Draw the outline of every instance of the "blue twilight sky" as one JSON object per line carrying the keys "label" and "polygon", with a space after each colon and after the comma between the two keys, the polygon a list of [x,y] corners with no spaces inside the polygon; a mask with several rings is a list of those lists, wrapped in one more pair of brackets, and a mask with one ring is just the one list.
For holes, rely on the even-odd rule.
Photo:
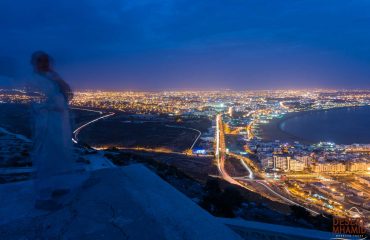
{"label": "blue twilight sky", "polygon": [[0,71],[6,71],[11,68],[15,68],[15,72],[23,74],[28,71],[29,55],[35,50],[45,50],[54,57],[56,70],[76,88],[125,89],[145,90],[190,89],[241,89],[306,88],[324,87],[329,88],[370,88],[370,0],[364,0],[175,0],[0,0]]}

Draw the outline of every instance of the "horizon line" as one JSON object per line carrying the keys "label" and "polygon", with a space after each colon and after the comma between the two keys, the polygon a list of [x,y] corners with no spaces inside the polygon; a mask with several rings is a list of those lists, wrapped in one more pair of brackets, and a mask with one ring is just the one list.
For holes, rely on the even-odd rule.
{"label": "horizon line", "polygon": [[74,91],[77,92],[89,91],[92,92],[100,91],[105,92],[223,92],[221,91],[228,92],[248,92],[257,91],[255,92],[262,91],[357,91],[355,92],[362,91],[370,91],[370,88],[315,88],[283,88],[267,89],[269,88],[262,89],[264,88],[258,89],[245,89],[241,90],[229,89],[177,89],[165,89],[147,90],[141,89],[143,90],[137,89],[114,89],[90,88],[92,89],[86,88],[75,88]]}

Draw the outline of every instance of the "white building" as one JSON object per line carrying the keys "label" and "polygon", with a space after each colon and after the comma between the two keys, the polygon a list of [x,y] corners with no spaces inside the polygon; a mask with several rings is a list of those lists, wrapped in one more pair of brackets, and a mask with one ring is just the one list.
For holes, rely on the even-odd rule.
{"label": "white building", "polygon": [[270,157],[266,157],[261,160],[262,167],[265,169],[270,169],[274,168],[274,161],[273,157],[269,156]]}
{"label": "white building", "polygon": [[305,168],[305,162],[297,159],[292,159],[288,158],[288,165],[289,163],[288,170],[291,171],[303,171]]}
{"label": "white building", "polygon": [[289,170],[289,166],[288,162],[290,158],[290,157],[282,155],[283,156],[278,155],[277,156],[273,156],[274,164],[274,169],[278,169],[284,171],[285,171]]}
{"label": "white building", "polygon": [[318,163],[316,164],[311,166],[312,171],[316,173],[325,172],[333,172],[331,173],[345,172],[346,170],[346,165],[342,163]]}
{"label": "white building", "polygon": [[350,163],[349,163],[348,167],[348,171],[353,172],[365,172],[370,170],[370,163],[368,162],[352,162]]}

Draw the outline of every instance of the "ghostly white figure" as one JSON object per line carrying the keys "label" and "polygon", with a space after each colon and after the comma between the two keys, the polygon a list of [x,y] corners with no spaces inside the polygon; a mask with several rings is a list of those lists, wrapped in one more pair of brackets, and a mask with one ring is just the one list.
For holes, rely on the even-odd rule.
{"label": "ghostly white figure", "polygon": [[58,194],[63,194],[63,191],[68,193],[68,178],[66,174],[71,173],[74,161],[73,157],[71,140],[72,136],[68,103],[72,96],[69,86],[60,78],[58,74],[51,69],[51,60],[48,54],[40,51],[33,53],[31,61],[34,68],[34,73],[29,85],[32,89],[40,94],[41,98],[39,102],[33,104],[33,114],[34,118],[33,131],[33,141],[34,145],[32,155],[32,159],[35,170],[35,186],[38,197],[35,207],[50,210],[58,207],[60,205],[55,201],[53,197]]}

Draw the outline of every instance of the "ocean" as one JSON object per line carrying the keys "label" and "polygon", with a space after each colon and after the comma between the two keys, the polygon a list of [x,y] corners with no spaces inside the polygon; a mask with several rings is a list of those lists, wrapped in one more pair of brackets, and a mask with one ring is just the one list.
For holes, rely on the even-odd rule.
{"label": "ocean", "polygon": [[341,108],[319,111],[312,111],[306,112],[290,117],[285,118],[279,125],[280,130],[299,139],[310,142],[330,141],[339,144],[366,143],[370,143],[370,106],[366,106],[364,107],[357,107]]}

